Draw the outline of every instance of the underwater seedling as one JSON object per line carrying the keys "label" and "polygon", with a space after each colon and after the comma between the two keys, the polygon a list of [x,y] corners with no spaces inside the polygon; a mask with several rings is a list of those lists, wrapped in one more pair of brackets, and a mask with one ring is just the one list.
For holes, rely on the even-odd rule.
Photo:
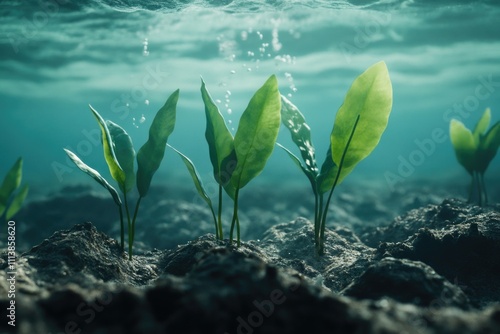
{"label": "underwater seedling", "polygon": [[[176,107],[179,95],[179,90],[175,90],[157,113],[150,127],[148,140],[140,149],[136,155],[133,147],[132,140],[125,130],[118,125],[110,121],[105,121],[97,111],[90,106],[90,110],[98,122],[101,132],[101,140],[103,147],[105,159],[112,177],[118,184],[123,196],[123,202],[116,190],[95,170],[84,163],[72,152],[66,149],[65,151],[78,168],[90,176],[102,186],[108,190],[118,207],[120,218],[121,229],[120,243],[122,251],[124,251],[124,222],[122,206],[124,202],[128,231],[128,244],[129,260],[132,256],[132,251],[135,234],[135,224],[141,200],[148,192],[153,176],[159,167],[164,155],[168,138],[174,129],[176,117]],[[139,194],[134,211],[131,217],[126,195],[133,189],[135,183]],[[137,172],[134,171],[134,159],[137,159]]]}
{"label": "underwater seedling", "polygon": [[[392,106],[392,87],[388,71],[384,62],[379,62],[369,68],[354,80],[336,116],[330,139],[330,146],[326,155],[326,159],[319,170],[317,166],[314,147],[312,143],[310,128],[300,110],[282,95],[282,122],[290,131],[292,140],[299,149],[303,162],[288,149],[278,144],[282,148],[287,152],[294,162],[303,172],[310,182],[315,198],[314,222],[315,230],[315,246],[318,254],[324,254],[325,231],[328,209],[334,189],[354,168],[358,163],[369,155],[377,145],[387,125]],[[329,192],[326,201],[324,195]]]}
{"label": "underwater seedling", "polygon": [[19,157],[18,159],[4,177],[0,190],[0,217],[4,216],[4,220],[8,221],[21,209],[22,205],[26,198],[30,187],[26,184],[19,189],[22,181],[22,173],[23,159]]}
{"label": "underwater seedling", "polygon": [[233,213],[230,231],[230,240],[232,244],[235,226],[237,231],[237,242],[240,246],[240,225],[238,215],[238,205],[239,191],[254,178],[261,173],[275,146],[280,124],[280,113],[281,105],[276,76],[272,75],[253,96],[242,115],[234,138],[226,126],[226,122],[210,95],[203,81],[201,87],[202,98],[205,106],[205,113],[207,122],[205,135],[209,148],[209,153],[215,179],[218,184],[218,213],[216,217],[212,202],[204,189],[200,178],[192,162],[184,155],[176,150],[180,154],[192,177],[199,194],[210,207],[215,222],[216,238],[223,240],[223,233],[221,216],[222,208],[223,189],[234,202]]}
{"label": "underwater seedling", "polygon": [[484,203],[487,204],[488,200],[484,178],[484,174],[494,156],[495,156],[500,145],[500,122],[495,123],[487,132],[491,119],[491,110],[487,108],[471,133],[460,120],[452,119],[450,123],[450,137],[458,162],[465,168],[472,178],[470,188],[468,202],[471,202],[474,185],[477,189],[479,205],[482,205],[484,197]]}

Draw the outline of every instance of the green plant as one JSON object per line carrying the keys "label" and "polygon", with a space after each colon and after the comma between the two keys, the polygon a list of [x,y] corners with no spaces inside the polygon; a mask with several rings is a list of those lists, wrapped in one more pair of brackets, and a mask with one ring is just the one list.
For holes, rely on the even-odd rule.
{"label": "green plant", "polygon": [[479,204],[482,205],[483,201],[487,204],[488,200],[484,179],[484,174],[494,156],[495,156],[500,145],[500,122],[496,123],[487,131],[491,121],[491,110],[487,108],[471,133],[460,120],[452,119],[450,123],[450,138],[458,161],[467,171],[472,177],[468,201],[472,201],[472,195],[474,186],[476,184]]}
{"label": "green plant", "polygon": [[[153,176],[159,167],[164,155],[168,138],[174,129],[176,117],[176,107],[180,90],[176,90],[167,100],[163,107],[158,111],[149,129],[149,138],[136,154],[130,137],[125,130],[118,125],[110,121],[104,121],[100,114],[90,106],[90,110],[98,122],[101,132],[101,139],[105,159],[112,177],[118,184],[123,196],[123,202],[118,193],[98,172],[87,165],[72,152],[66,149],[66,153],[78,168],[90,176],[110,192],[118,208],[120,219],[120,228],[121,234],[120,243],[122,251],[124,251],[124,221],[122,207],[124,203],[127,220],[129,260],[132,256],[132,251],[135,234],[135,223],[142,198],[147,195]],[[139,194],[132,217],[128,204],[127,195],[136,184]],[[137,172],[134,171],[134,159],[137,159]]]}
{"label": "green plant", "polygon": [[[290,131],[292,140],[299,149],[303,162],[288,149],[280,145],[309,179],[315,198],[314,222],[315,230],[315,246],[318,254],[324,254],[325,231],[328,209],[334,189],[354,168],[358,163],[369,155],[377,145],[386,127],[392,107],[392,87],[387,68],[384,62],[379,62],[368,69],[354,80],[336,116],[330,139],[330,146],[327,152],[325,161],[319,170],[317,166],[314,147],[312,143],[310,128],[300,110],[283,96],[282,99],[282,122]],[[324,195],[329,192],[325,202]]]}
{"label": "green plant", "polygon": [[223,233],[221,216],[222,210],[223,188],[234,203],[230,232],[230,240],[232,244],[235,226],[237,233],[237,243],[240,244],[240,224],[238,216],[238,205],[239,191],[254,178],[261,173],[274,148],[280,125],[280,96],[276,77],[273,74],[253,96],[242,115],[234,138],[228,129],[225,120],[211,97],[202,79],[201,92],[205,107],[205,113],[207,122],[205,135],[209,148],[209,153],[215,179],[218,184],[218,213],[216,217],[211,200],[207,194],[192,162],[184,155],[176,150],[180,154],[192,177],[198,192],[210,207],[214,220],[217,239],[223,239]]}
{"label": "green plant", "polygon": [[[10,220],[21,208],[27,196],[29,189],[28,185],[24,185],[19,189],[22,179],[22,170],[23,162],[22,158],[18,158],[18,159],[4,177],[0,190],[0,217],[4,216],[5,221]],[[16,194],[16,190],[18,190]]]}

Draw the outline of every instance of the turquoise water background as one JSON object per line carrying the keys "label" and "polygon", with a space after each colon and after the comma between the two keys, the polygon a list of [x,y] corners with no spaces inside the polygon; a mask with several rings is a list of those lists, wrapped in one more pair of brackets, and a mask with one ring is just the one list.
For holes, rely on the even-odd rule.
{"label": "turquoise water background", "polygon": [[[448,178],[468,182],[468,175],[456,161],[448,136],[449,120],[457,117],[472,128],[486,107],[491,107],[494,122],[500,119],[500,3],[496,1],[261,1],[189,1],[159,2],[42,0],[34,4],[4,0],[0,5],[0,139],[0,175],[4,175],[19,155],[24,158],[24,180],[37,192],[82,182],[92,184],[92,180],[76,169],[66,158],[62,148],[69,148],[109,179],[96,133],[97,125],[88,108],[89,103],[105,117],[121,125],[130,133],[137,151],[145,141],[149,126],[155,113],[175,89],[181,88],[176,128],[168,142],[192,158],[205,181],[211,177],[207,145],[204,138],[205,116],[199,89],[201,75],[228,122],[228,127],[236,129],[238,120],[251,96],[272,73],[278,76],[281,92],[300,108],[311,127],[319,165],[323,161],[335,115],[352,81],[369,66],[382,60],[387,63],[392,81],[394,94],[393,110],[388,127],[378,147],[349,177],[379,182],[392,191],[405,182],[428,178]],[[281,183],[300,182],[307,186],[307,181],[281,150],[275,150],[264,173],[252,187],[271,182]],[[178,157],[169,151],[153,183],[183,182],[189,177]],[[498,187],[500,160],[498,155],[486,173],[488,182]],[[292,148],[288,133],[283,127],[278,140]]]}

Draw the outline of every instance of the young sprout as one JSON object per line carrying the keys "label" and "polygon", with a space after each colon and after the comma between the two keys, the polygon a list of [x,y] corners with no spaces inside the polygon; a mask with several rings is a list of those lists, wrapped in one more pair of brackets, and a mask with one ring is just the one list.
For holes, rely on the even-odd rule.
{"label": "young sprout", "polygon": [[[91,111],[98,122],[101,132],[101,139],[105,159],[112,177],[117,183],[123,195],[123,202],[116,190],[94,169],[85,164],[72,152],[66,149],[66,153],[79,169],[90,176],[110,192],[118,208],[120,219],[120,243],[122,251],[124,251],[124,223],[122,207],[124,203],[127,222],[129,259],[131,259],[135,234],[135,225],[141,199],[147,195],[153,176],[159,167],[163,158],[168,138],[174,129],[176,117],[176,107],[180,90],[176,90],[167,100],[163,107],[158,111],[150,127],[148,140],[140,149],[136,156],[131,138],[123,128],[110,121],[105,121],[97,111],[90,106]],[[127,195],[133,188],[135,184],[139,194],[132,217],[128,204]],[[137,173],[134,169],[135,158],[137,162]]]}
{"label": "young sprout", "polygon": [[450,138],[458,161],[472,177],[468,201],[471,203],[474,186],[477,187],[478,202],[481,206],[484,198],[484,203],[487,204],[488,200],[484,178],[484,174],[494,156],[495,156],[500,145],[500,122],[495,123],[487,132],[491,119],[491,110],[487,108],[478,122],[472,132],[466,128],[464,124],[458,120],[452,119],[450,123]]}
{"label": "young sprout", "polygon": [[218,184],[218,213],[216,217],[211,200],[204,189],[201,180],[192,163],[189,159],[177,150],[189,170],[199,194],[208,204],[212,212],[217,239],[223,240],[222,222],[221,218],[222,208],[223,188],[234,203],[230,232],[230,240],[232,244],[235,226],[237,233],[237,242],[240,246],[240,225],[238,215],[238,203],[239,191],[254,178],[261,173],[274,148],[280,125],[280,96],[276,77],[273,74],[253,96],[241,117],[238,128],[234,138],[227,128],[224,118],[213,101],[203,81],[201,87],[202,98],[205,106],[205,113],[207,122],[205,135],[209,148],[210,160],[213,167],[214,178]]}
{"label": "young sprout", "polygon": [[[324,254],[325,232],[328,209],[334,189],[354,168],[358,163],[369,155],[377,145],[387,125],[392,106],[392,87],[387,68],[384,62],[379,62],[368,69],[353,82],[336,116],[330,139],[330,146],[327,152],[325,161],[319,170],[316,164],[315,151],[311,138],[310,128],[298,108],[282,96],[282,122],[290,131],[292,139],[299,149],[303,162],[289,150],[280,145],[309,179],[315,198],[314,222],[315,228],[315,246],[318,254]],[[324,196],[328,192],[326,200]]]}
{"label": "young sprout", "polygon": [[21,208],[23,203],[27,196],[29,188],[26,184],[19,189],[22,179],[22,170],[23,162],[22,158],[18,158],[18,159],[7,173],[4,178],[0,188],[0,217],[4,216],[5,221],[10,220]]}

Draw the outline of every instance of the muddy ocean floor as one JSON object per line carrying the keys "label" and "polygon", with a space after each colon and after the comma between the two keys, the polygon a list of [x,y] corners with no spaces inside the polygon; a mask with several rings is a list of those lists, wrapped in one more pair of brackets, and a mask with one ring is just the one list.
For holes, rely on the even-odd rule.
{"label": "muddy ocean floor", "polygon": [[[490,206],[479,207],[458,196],[466,191],[454,183],[442,184],[423,181],[404,185],[395,192],[368,184],[346,184],[334,198],[331,208],[324,256],[318,257],[314,252],[311,196],[309,188],[269,189],[242,193],[240,209],[243,244],[239,247],[215,240],[210,211],[196,197],[192,190],[155,188],[144,201],[137,224],[135,255],[131,262],[120,251],[118,214],[112,200],[101,193],[84,186],[69,187],[30,202],[16,218],[16,247],[18,252],[16,278],[16,330],[4,320],[0,323],[0,333],[212,333],[216,334],[253,333],[500,333],[500,204],[500,189],[490,189]],[[0,306],[4,313],[9,305],[6,236],[2,235],[0,266]],[[230,204],[224,213],[225,221],[229,220],[231,212]]]}

